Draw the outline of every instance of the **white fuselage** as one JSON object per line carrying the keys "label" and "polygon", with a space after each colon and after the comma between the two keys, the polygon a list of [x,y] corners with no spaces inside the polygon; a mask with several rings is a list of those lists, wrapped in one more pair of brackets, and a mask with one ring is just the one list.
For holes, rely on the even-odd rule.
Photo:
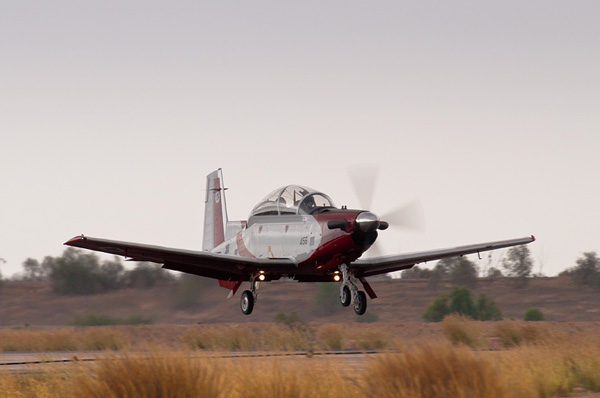
{"label": "white fuselage", "polygon": [[212,250],[212,252],[217,253],[238,255],[246,257],[267,258],[293,258],[297,264],[308,259],[320,245],[322,238],[321,227],[314,217],[307,215],[283,215],[271,216],[261,216],[251,217],[246,228],[242,230]]}

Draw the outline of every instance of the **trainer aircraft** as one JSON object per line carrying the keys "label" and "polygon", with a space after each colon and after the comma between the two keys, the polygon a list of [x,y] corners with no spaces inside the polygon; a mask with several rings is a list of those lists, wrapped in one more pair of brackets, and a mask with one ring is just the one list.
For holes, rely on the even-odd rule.
{"label": "trainer aircraft", "polygon": [[218,169],[207,176],[203,243],[202,250],[188,250],[97,238],[81,235],[66,241],[66,245],[119,255],[134,261],[147,261],[161,264],[165,268],[219,280],[220,286],[230,290],[229,298],[233,296],[245,281],[251,286],[241,294],[241,309],[244,315],[250,315],[256,302],[259,283],[283,279],[301,282],[338,282],[340,286],[340,301],[342,306],[353,306],[355,313],[362,316],[367,307],[367,295],[372,299],[378,297],[366,279],[371,276],[408,269],[416,264],[450,257],[459,256],[530,243],[535,240],[534,236],[447,248],[364,259],[360,258],[376,241],[379,232],[388,228],[389,223],[368,210],[357,210],[336,207],[330,197],[324,193],[304,186],[290,185],[276,189],[269,194],[252,209],[247,221],[228,221],[222,170]]}

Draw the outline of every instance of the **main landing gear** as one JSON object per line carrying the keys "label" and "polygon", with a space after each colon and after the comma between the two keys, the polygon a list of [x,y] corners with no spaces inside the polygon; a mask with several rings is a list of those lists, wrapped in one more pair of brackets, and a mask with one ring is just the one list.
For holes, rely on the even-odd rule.
{"label": "main landing gear", "polygon": [[358,290],[357,281],[353,274],[348,271],[346,263],[339,267],[342,274],[342,284],[340,288],[340,299],[342,306],[346,307],[353,304],[354,310],[357,315],[362,315],[366,312],[367,304],[367,300],[365,292]]}
{"label": "main landing gear", "polygon": [[244,315],[251,315],[254,305],[257,300],[258,290],[260,282],[253,277],[251,280],[251,290],[246,290],[242,293],[240,302],[241,310]]}

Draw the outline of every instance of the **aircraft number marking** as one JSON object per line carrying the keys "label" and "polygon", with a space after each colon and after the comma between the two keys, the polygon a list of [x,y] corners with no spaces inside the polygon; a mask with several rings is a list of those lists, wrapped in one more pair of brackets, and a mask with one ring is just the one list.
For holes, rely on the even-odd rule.
{"label": "aircraft number marking", "polygon": [[300,245],[307,245],[308,243],[308,236],[305,236],[300,239]]}
{"label": "aircraft number marking", "polygon": [[216,191],[218,192],[215,192],[215,201],[216,203],[220,203],[220,197],[221,199],[220,191]]}

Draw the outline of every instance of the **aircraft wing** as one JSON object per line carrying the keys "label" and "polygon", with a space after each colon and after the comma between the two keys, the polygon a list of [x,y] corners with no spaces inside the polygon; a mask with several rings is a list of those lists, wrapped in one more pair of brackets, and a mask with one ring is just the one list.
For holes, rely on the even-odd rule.
{"label": "aircraft wing", "polygon": [[533,236],[523,238],[489,242],[443,249],[432,250],[380,257],[362,260],[358,260],[349,265],[349,269],[355,272],[356,276],[364,277],[408,269],[419,263],[476,253],[503,248],[531,243],[535,241],[535,237]]}
{"label": "aircraft wing", "polygon": [[260,270],[282,273],[293,273],[298,266],[293,260],[285,258],[251,258],[213,253],[206,251],[196,251],[170,248],[136,243],[95,238],[81,235],[73,238],[63,244],[126,257],[133,261],[145,261],[163,264],[165,268],[222,280],[249,280],[249,276]]}

